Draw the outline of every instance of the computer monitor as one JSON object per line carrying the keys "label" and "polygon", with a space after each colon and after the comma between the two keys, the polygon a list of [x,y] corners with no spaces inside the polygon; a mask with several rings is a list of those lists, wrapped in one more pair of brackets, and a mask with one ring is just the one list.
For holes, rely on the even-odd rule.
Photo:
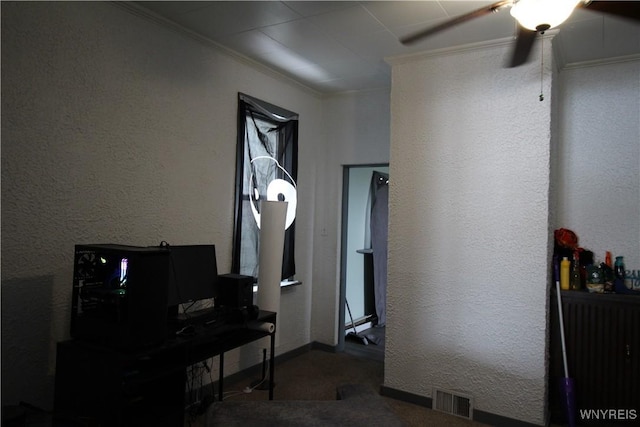
{"label": "computer monitor", "polygon": [[172,245],[168,247],[170,254],[170,266],[168,296],[168,308],[178,305],[216,297],[216,288],[218,276],[215,249],[215,245]]}

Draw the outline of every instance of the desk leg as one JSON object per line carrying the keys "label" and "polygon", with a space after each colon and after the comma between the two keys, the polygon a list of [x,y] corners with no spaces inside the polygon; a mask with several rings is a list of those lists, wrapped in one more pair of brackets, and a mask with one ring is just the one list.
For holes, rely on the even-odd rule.
{"label": "desk leg", "polygon": [[275,375],[275,330],[270,337],[270,347],[271,355],[270,353],[269,380],[269,400],[273,400],[275,380],[274,373]]}
{"label": "desk leg", "polygon": [[224,373],[223,375],[224,367],[224,354],[222,351],[219,356],[219,392],[218,390],[219,396],[219,401],[223,401],[223,385]]}

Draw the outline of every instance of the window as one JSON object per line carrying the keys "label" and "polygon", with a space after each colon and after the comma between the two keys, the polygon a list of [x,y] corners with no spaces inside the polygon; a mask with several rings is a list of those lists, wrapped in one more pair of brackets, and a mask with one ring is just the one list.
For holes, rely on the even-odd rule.
{"label": "window", "polygon": [[232,272],[258,278],[260,200],[283,200],[288,201],[282,272],[282,279],[292,279],[295,273],[294,247],[295,227],[295,218],[297,207],[297,192],[296,188],[297,166],[298,115],[265,102],[240,93],[238,97],[238,127],[236,173],[236,196]]}

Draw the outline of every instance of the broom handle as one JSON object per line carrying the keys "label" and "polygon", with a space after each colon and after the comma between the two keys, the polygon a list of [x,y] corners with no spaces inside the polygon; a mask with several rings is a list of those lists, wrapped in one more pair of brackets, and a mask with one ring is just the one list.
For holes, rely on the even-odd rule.
{"label": "broom handle", "polygon": [[357,333],[357,329],[352,316],[350,308],[348,302],[345,297],[345,301],[346,305],[349,315],[354,333],[358,334]]}
{"label": "broom handle", "polygon": [[560,329],[562,352],[564,368],[565,378],[569,378],[566,351],[564,328],[563,314],[561,298],[558,264],[557,258],[554,263],[554,269],[556,285],[557,299],[558,310]]}

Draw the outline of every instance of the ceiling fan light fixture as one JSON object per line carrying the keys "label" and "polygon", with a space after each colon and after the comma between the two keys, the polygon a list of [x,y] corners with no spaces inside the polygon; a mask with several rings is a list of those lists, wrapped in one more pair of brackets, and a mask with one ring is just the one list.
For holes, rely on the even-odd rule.
{"label": "ceiling fan light fixture", "polygon": [[519,23],[523,27],[533,31],[543,31],[558,26],[568,18],[581,0],[518,0],[512,7],[510,13]]}

